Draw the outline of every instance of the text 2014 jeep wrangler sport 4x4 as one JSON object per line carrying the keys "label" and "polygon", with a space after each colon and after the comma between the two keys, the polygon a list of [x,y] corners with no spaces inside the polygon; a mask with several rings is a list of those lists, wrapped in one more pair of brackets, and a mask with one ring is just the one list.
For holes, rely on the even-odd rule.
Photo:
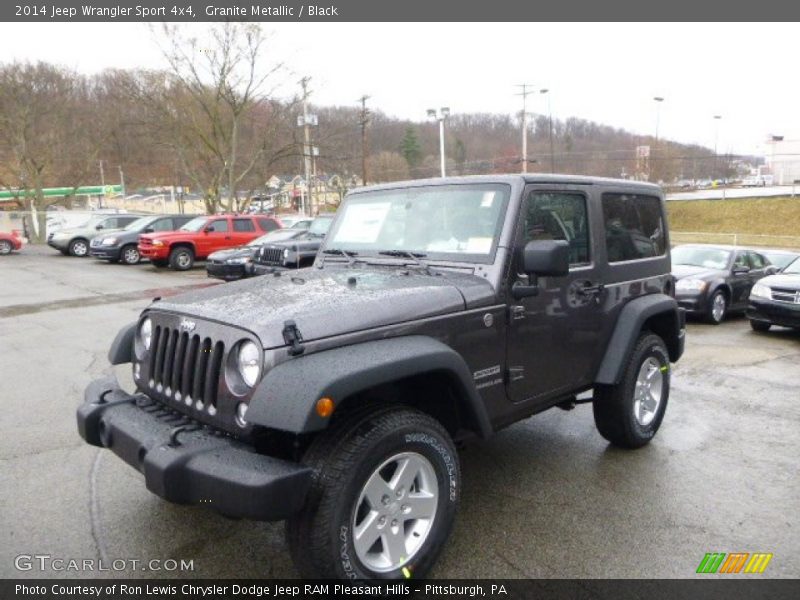
{"label": "text 2014 jeep wrangler sport 4x4", "polygon": [[662,194],[655,185],[584,177],[520,175],[417,181],[358,189],[346,196],[313,267],[229,284],[153,302],[135,322],[119,332],[108,355],[112,364],[131,363],[136,390],[131,396],[110,379],[92,382],[78,411],[78,431],[89,444],[106,447],[143,473],[147,488],[168,501],[212,507],[224,515],[260,520],[287,520],[287,543],[301,575],[347,578],[400,578],[423,575],[432,565],[451,529],[462,485],[455,441],[470,437],[487,438],[503,427],[554,406],[570,407],[589,390],[598,432],[615,445],[634,449],[650,441],[662,423],[669,395],[670,363],[678,360],[684,347],[684,316],[673,298],[668,234]]}

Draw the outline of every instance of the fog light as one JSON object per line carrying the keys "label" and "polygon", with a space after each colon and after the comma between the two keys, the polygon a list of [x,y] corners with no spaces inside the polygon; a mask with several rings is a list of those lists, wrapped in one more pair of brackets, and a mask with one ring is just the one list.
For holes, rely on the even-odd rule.
{"label": "fog light", "polygon": [[244,402],[240,402],[237,406],[236,411],[236,415],[235,420],[238,426],[245,428],[248,424],[245,418],[248,409],[248,405]]}

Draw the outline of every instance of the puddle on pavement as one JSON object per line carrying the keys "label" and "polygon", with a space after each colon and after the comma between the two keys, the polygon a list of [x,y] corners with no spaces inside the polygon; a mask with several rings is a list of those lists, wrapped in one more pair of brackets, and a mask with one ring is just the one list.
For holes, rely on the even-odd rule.
{"label": "puddle on pavement", "polygon": [[40,303],[21,304],[0,308],[0,319],[56,310],[94,306],[125,302],[142,299],[160,297],[168,297],[192,290],[205,288],[221,283],[215,281],[203,282],[205,283],[173,287],[148,289],[116,294],[106,294]]}

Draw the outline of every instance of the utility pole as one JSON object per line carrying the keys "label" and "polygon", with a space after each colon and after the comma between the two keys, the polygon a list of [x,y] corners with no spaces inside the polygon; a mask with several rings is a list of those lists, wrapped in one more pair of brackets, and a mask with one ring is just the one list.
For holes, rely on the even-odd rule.
{"label": "utility pole", "polygon": [[522,116],[522,146],[521,150],[522,156],[522,165],[521,169],[522,173],[527,173],[527,166],[528,162],[527,155],[527,130],[528,126],[527,115],[527,96],[534,92],[528,88],[532,87],[531,84],[518,84],[517,87],[521,87],[522,92],[516,95],[522,96],[523,101]]}
{"label": "utility pole", "polygon": [[[659,165],[657,161],[661,159],[661,157],[656,155],[657,149],[658,151],[659,136],[660,114],[661,104],[664,100],[664,97],[656,96],[652,99],[656,102],[656,124],[655,131],[654,146],[652,150],[650,159],[651,163],[651,179],[654,174],[657,181],[658,179],[658,174],[653,173]],[[661,174],[663,175],[663,169],[660,169]]]}
{"label": "utility pole", "polygon": [[[554,143],[553,140],[553,126],[552,111],[551,96],[547,95],[548,109],[549,144],[550,148],[550,153],[551,173],[555,173]],[[549,90],[548,88],[543,88],[538,92],[542,95],[548,94]]]}
{"label": "utility pole", "polygon": [[103,208],[103,199],[105,195],[105,188],[104,169],[103,165],[104,161],[99,159],[99,165],[101,180],[101,186],[102,190],[99,199],[99,208]]}
{"label": "utility pole", "polygon": [[121,165],[118,165],[118,167],[120,178],[121,191],[122,199],[124,200],[126,196],[126,191],[125,187],[124,174]]}
{"label": "utility pole", "polygon": [[308,109],[308,84],[310,81],[310,77],[303,77],[300,82],[303,90],[303,108],[302,125],[304,129],[304,143],[303,147],[304,167],[304,175],[306,186],[306,196],[303,202],[302,212],[307,215],[310,215],[311,201],[311,146]]}
{"label": "utility pole", "polygon": [[427,109],[427,115],[431,118],[437,120],[439,124],[440,160],[440,172],[443,179],[446,175],[446,164],[444,138],[444,123],[451,113],[449,107],[441,107],[438,111],[435,109]]}
{"label": "utility pole", "polygon": [[370,111],[366,106],[366,102],[369,98],[369,96],[365,95],[358,99],[361,103],[360,122],[361,130],[362,158],[362,184],[367,186],[368,176],[368,169],[367,165],[368,147],[367,126],[370,119]]}

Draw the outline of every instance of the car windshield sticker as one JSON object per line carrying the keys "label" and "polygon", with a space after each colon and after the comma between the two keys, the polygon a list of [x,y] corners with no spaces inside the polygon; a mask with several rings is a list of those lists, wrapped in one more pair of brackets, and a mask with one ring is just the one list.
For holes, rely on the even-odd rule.
{"label": "car windshield sticker", "polygon": [[339,243],[374,243],[377,239],[392,203],[385,202],[383,203],[355,204],[348,206],[338,230],[333,241]]}

